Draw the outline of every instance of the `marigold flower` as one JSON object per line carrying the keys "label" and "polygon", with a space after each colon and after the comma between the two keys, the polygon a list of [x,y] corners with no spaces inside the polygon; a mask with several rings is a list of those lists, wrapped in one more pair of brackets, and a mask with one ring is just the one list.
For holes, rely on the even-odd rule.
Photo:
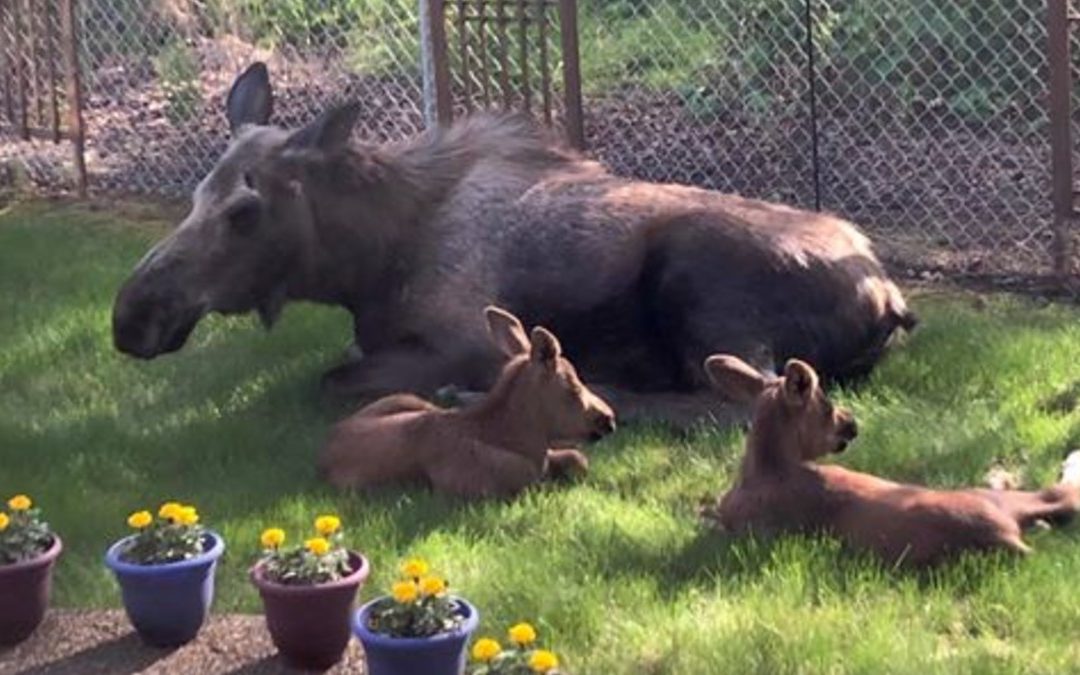
{"label": "marigold flower", "polygon": [[430,576],[421,578],[419,584],[419,588],[422,595],[427,596],[435,596],[443,593],[446,589],[446,584],[444,580],[438,577]]}
{"label": "marigold flower", "polygon": [[413,580],[395,582],[392,587],[392,596],[398,603],[405,604],[412,603],[417,599],[419,592],[417,585]]}
{"label": "marigold flower", "polygon": [[199,521],[199,516],[197,510],[192,506],[182,506],[176,513],[175,521],[182,525],[189,526],[197,524]]}
{"label": "marigold flower", "polygon": [[541,673],[546,673],[558,667],[559,663],[557,656],[552,651],[542,650],[538,650],[533,651],[529,659],[529,666],[534,672]]}
{"label": "marigold flower", "polygon": [[22,493],[11,498],[8,502],[9,508],[14,511],[24,511],[29,510],[32,506],[32,500],[27,496]]}
{"label": "marigold flower", "polygon": [[153,521],[153,515],[148,511],[144,510],[142,511],[134,512],[127,518],[127,523],[131,528],[140,530],[149,526]]}
{"label": "marigold flower", "polygon": [[283,529],[277,528],[269,528],[264,531],[260,538],[263,548],[268,549],[274,549],[280,547],[286,539],[286,535]]}
{"label": "marigold flower", "polygon": [[342,525],[339,517],[332,515],[321,515],[315,519],[315,527],[318,533],[323,536],[329,536],[337,532]]}
{"label": "marigold flower", "polygon": [[535,642],[537,636],[534,628],[530,624],[522,622],[511,627],[508,632],[509,638],[511,641],[519,645],[524,646]]}
{"label": "marigold flower", "polygon": [[330,550],[331,546],[330,542],[326,539],[322,537],[316,537],[305,540],[305,547],[312,553],[318,556],[326,555]]}
{"label": "marigold flower", "polygon": [[471,652],[472,657],[475,661],[482,662],[489,662],[501,653],[502,649],[500,645],[496,640],[488,638],[483,638],[476,641]]}
{"label": "marigold flower", "polygon": [[159,517],[174,521],[178,520],[178,516],[180,511],[183,507],[179,502],[167,502],[162,504],[158,512]]}
{"label": "marigold flower", "polygon": [[416,579],[423,576],[428,573],[429,567],[427,563],[423,560],[418,558],[407,560],[401,567],[401,572],[404,577]]}
{"label": "marigold flower", "polygon": [[10,518],[6,513],[0,512],[0,531],[5,530],[8,526],[10,522]]}

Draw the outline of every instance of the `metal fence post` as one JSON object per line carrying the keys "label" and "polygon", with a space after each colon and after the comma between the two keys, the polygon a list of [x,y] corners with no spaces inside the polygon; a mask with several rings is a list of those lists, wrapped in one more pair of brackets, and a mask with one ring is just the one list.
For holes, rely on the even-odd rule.
{"label": "metal fence post", "polygon": [[423,111],[426,128],[449,123],[451,119],[450,82],[447,60],[447,49],[443,0],[419,0],[419,21],[421,49]]}
{"label": "metal fence post", "polygon": [[62,0],[61,15],[64,57],[67,80],[67,91],[69,118],[69,132],[73,147],[73,157],[76,169],[78,194],[84,199],[87,195],[87,177],[85,161],[85,133],[82,112],[82,88],[78,54],[79,49],[77,24],[75,12],[75,0]]}
{"label": "metal fence post", "polygon": [[1054,272],[1063,278],[1068,274],[1070,263],[1070,226],[1075,216],[1072,160],[1071,121],[1071,67],[1069,41],[1070,17],[1068,0],[1048,0],[1047,12],[1049,78],[1049,114],[1052,174],[1051,183],[1054,218],[1053,223],[1053,258]]}

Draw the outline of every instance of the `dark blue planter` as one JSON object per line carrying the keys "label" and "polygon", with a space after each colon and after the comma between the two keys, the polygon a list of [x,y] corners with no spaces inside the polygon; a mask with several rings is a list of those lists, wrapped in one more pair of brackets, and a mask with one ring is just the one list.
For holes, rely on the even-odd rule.
{"label": "dark blue planter", "polygon": [[124,607],[130,621],[144,642],[153,646],[172,647],[184,644],[194,639],[208,615],[214,592],[214,576],[218,560],[225,550],[224,540],[217,533],[207,532],[204,541],[204,553],[198,557],[178,562],[154,565],[142,565],[125,562],[118,556],[130,543],[132,537],[127,537],[113,544],[107,551],[105,563],[115,574],[121,588]]}
{"label": "dark blue planter", "polygon": [[454,597],[464,621],[456,631],[437,635],[427,638],[397,638],[373,632],[368,628],[368,621],[374,605],[384,598],[379,598],[364,605],[353,614],[353,632],[359,639],[364,649],[368,675],[462,675],[466,664],[466,646],[479,621],[479,614],[476,608],[466,601]]}

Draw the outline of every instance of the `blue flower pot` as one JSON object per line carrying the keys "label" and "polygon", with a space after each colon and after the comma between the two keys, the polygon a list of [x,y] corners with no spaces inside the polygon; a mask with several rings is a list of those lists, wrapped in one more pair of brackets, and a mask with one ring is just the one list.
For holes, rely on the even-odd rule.
{"label": "blue flower pot", "polygon": [[364,605],[354,613],[353,632],[361,642],[365,653],[368,675],[460,675],[464,672],[466,663],[466,645],[479,624],[479,614],[476,608],[465,600],[458,598],[454,599],[464,620],[457,630],[425,638],[399,638],[373,632],[368,627],[370,615],[375,604],[384,599],[379,598]]}
{"label": "blue flower pot", "polygon": [[152,646],[173,647],[185,644],[195,638],[208,615],[214,592],[214,577],[218,560],[225,550],[224,540],[217,533],[207,532],[204,537],[204,553],[191,559],[170,563],[151,565],[140,565],[121,560],[120,555],[130,545],[133,535],[114,543],[108,550],[105,559],[106,566],[113,571],[121,588],[123,602],[128,618],[144,642]]}

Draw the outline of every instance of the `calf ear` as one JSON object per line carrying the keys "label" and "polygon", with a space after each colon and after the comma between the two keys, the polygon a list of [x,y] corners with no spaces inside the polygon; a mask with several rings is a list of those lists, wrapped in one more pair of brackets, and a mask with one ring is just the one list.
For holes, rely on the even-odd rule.
{"label": "calf ear", "polygon": [[798,359],[792,359],[787,362],[784,371],[784,392],[786,400],[793,405],[803,406],[808,403],[819,385],[818,376],[810,365]]}
{"label": "calf ear", "polygon": [[767,381],[764,375],[741,359],[730,355],[714,355],[707,358],[704,364],[704,369],[713,386],[726,397],[734,402],[741,403],[752,401],[758,397],[765,388]]}
{"label": "calf ear", "polygon": [[530,356],[533,361],[547,365],[554,369],[557,363],[559,357],[562,353],[561,345],[556,336],[546,329],[542,327],[535,327],[532,332],[531,337],[531,345]]}
{"label": "calf ear", "polygon": [[242,126],[249,125],[265,125],[269,122],[273,106],[273,94],[266,65],[261,62],[255,62],[236,78],[228,94],[226,102],[226,113],[231,132],[234,136]]}
{"label": "calf ear", "polygon": [[518,318],[512,314],[495,306],[488,306],[484,311],[489,333],[494,343],[507,357],[512,358],[530,353],[530,343],[523,326]]}
{"label": "calf ear", "polygon": [[305,150],[316,149],[325,152],[331,152],[345,148],[360,115],[360,105],[354,101],[342,105],[331,107],[305,126],[291,135],[286,144],[287,148],[293,150]]}

